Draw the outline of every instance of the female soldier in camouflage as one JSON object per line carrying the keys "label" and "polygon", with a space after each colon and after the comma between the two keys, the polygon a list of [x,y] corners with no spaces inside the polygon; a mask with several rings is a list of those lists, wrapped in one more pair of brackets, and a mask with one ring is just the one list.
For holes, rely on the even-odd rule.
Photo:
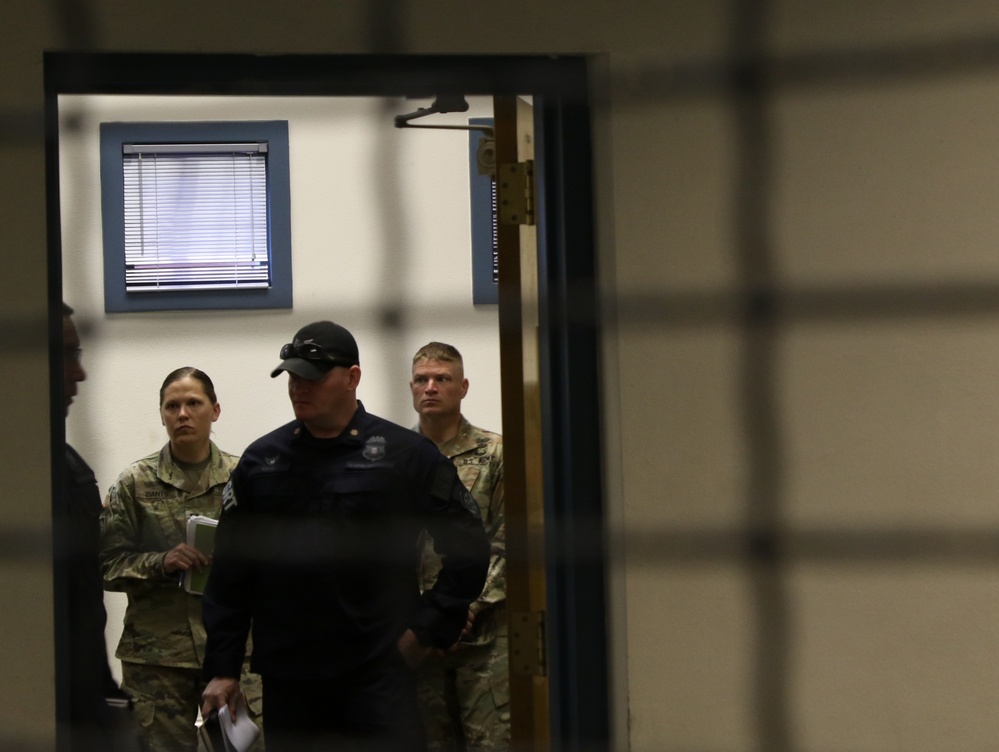
{"label": "female soldier in camouflage", "polygon": [[[200,571],[211,562],[209,556],[186,543],[186,520],[191,514],[217,518],[221,508],[222,491],[239,457],[221,451],[210,439],[211,428],[221,411],[211,379],[199,369],[183,367],[168,374],[160,390],[160,416],[170,440],[162,449],[126,467],[108,493],[102,518],[102,568],[106,590],[124,591],[128,598],[123,633],[115,655],[122,661],[123,687],[133,696],[147,749],[153,752],[197,749],[196,721],[203,684],[200,673],[205,643],[201,596],[188,593],[182,586],[185,571]],[[259,709],[259,680],[242,683],[253,716]]]}

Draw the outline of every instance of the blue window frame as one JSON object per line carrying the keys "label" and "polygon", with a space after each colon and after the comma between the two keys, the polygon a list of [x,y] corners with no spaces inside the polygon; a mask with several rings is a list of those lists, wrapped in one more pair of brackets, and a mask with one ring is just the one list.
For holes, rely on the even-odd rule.
{"label": "blue window frame", "polygon": [[216,309],[290,308],[292,304],[290,225],[290,196],[287,121],[230,121],[216,122],[102,123],[100,128],[105,307],[107,312]]}

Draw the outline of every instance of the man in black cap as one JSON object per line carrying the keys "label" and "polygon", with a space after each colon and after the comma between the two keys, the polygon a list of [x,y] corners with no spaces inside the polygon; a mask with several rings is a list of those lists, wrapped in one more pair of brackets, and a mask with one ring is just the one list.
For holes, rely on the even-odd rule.
{"label": "man in black cap", "polygon": [[[397,751],[424,749],[416,703],[413,669],[430,650],[445,650],[457,642],[467,623],[468,608],[483,588],[490,548],[477,507],[458,478],[454,465],[426,437],[367,413],[355,394],[361,375],[356,342],[348,330],[327,320],[305,325],[280,351],[281,362],[271,375],[288,372],[288,390],[296,419],[250,444],[226,487],[203,611],[208,637],[205,660],[204,715],[225,705],[235,713],[239,694],[238,678],[248,631],[253,628],[252,670],[262,675],[268,751],[323,749]],[[434,588],[420,595],[416,575],[422,529],[431,533],[445,565]]]}

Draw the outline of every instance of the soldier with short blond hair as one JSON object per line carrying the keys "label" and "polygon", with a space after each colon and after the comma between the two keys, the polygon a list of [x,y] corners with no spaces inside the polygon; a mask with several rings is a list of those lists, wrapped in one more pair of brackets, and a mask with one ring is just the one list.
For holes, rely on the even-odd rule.
{"label": "soldier with short blond hair", "polygon": [[[461,355],[453,345],[433,341],[418,350],[413,359],[411,387],[414,408],[419,415],[418,431],[432,439],[442,453],[455,463],[460,478],[478,505],[491,545],[490,563],[485,588],[470,608],[475,615],[474,627],[453,651],[429,657],[420,668],[421,712],[431,752],[481,751],[504,752],[510,747],[507,619],[505,605],[505,532],[502,436],[473,426],[461,413],[461,403],[469,390]],[[432,587],[441,566],[430,537],[426,538],[420,576],[424,587]]]}

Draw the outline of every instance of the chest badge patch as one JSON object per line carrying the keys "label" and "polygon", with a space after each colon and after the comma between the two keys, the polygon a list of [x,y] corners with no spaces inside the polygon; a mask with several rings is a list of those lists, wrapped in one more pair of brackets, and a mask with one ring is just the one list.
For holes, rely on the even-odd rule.
{"label": "chest badge patch", "polygon": [[370,461],[379,461],[385,457],[386,449],[386,439],[381,436],[371,436],[366,442],[362,454],[364,458]]}

